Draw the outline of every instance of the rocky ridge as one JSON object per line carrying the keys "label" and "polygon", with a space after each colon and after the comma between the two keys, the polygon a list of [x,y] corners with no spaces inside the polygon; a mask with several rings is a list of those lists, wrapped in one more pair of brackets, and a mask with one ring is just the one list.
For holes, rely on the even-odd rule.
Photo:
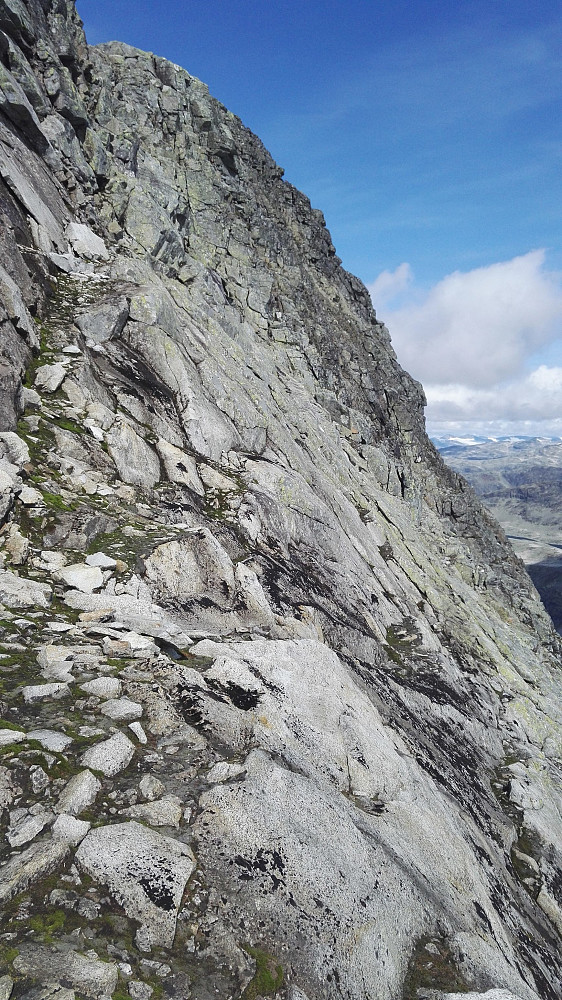
{"label": "rocky ridge", "polygon": [[424,434],[422,388],[401,370],[361,283],[342,270],[321,215],[288,183],[259,141],[185,70],[118,42],[89,49],[71,0],[0,0],[2,55],[0,121],[2,343],[0,437],[2,719],[0,723],[2,834],[0,957],[5,965],[1,997],[228,998],[357,998],[555,1000],[560,980],[560,642],[522,565],[465,482],[446,467]]}

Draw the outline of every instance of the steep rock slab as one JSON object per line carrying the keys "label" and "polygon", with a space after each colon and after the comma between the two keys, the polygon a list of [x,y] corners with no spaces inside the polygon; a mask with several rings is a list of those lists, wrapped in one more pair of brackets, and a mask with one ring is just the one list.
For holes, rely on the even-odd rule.
{"label": "steep rock slab", "polygon": [[185,845],[133,821],[91,830],[77,851],[76,860],[80,867],[96,881],[108,886],[110,892],[123,907],[129,917],[140,922],[137,940],[138,946],[148,951],[153,946],[172,947],[175,935],[177,915],[187,881],[195,868],[195,860],[190,849]]}

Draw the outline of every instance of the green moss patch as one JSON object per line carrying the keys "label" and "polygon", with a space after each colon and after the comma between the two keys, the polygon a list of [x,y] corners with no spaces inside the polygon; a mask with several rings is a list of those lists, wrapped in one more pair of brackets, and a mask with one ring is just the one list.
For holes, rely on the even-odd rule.
{"label": "green moss patch", "polygon": [[279,991],[283,985],[284,975],[283,968],[272,955],[256,947],[244,944],[243,949],[256,961],[256,973],[242,994],[241,1000],[255,1000],[259,997],[271,996]]}

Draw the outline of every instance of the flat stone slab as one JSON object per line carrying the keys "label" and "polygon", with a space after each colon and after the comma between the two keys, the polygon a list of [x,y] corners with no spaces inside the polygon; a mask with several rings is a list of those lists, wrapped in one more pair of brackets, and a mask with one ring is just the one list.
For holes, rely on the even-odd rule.
{"label": "flat stone slab", "polygon": [[70,849],[70,845],[65,842],[52,840],[46,843],[33,844],[24,852],[11,858],[0,870],[0,903],[4,903],[39,879],[44,877],[58,868],[62,863]]}
{"label": "flat stone slab", "polygon": [[101,698],[113,699],[118,697],[121,691],[121,681],[113,677],[99,677],[80,685],[81,690],[91,695]]}
{"label": "flat stone slab", "polygon": [[107,776],[114,776],[127,767],[133,758],[135,750],[134,744],[123,733],[116,733],[107,740],[103,741],[88,749],[81,758],[81,762],[85,767],[100,771]]}
{"label": "flat stone slab", "polygon": [[72,738],[67,736],[63,733],[54,730],[42,729],[29,731],[26,738],[37,740],[47,750],[58,752],[62,752],[73,742]]}
{"label": "flat stone slab", "polygon": [[52,832],[54,840],[61,840],[70,844],[75,845],[81,842],[88,832],[91,826],[90,822],[80,820],[71,815],[62,813],[58,817],[54,823]]}
{"label": "flat stone slab", "polygon": [[91,830],[78,848],[75,859],[80,868],[96,881],[105,885],[130,918],[140,921],[141,926],[137,935],[137,945],[146,951],[153,946],[171,947],[175,936],[177,915],[187,881],[196,867],[193,855],[188,846],[132,821],[126,823],[100,827]]}
{"label": "flat stone slab", "polygon": [[107,717],[115,721],[126,721],[128,722],[140,719],[143,713],[142,705],[127,698],[123,698],[111,699],[103,703],[100,708],[101,713]]}
{"label": "flat stone slab", "polygon": [[84,563],[78,563],[63,568],[58,571],[57,576],[65,583],[69,586],[88,594],[92,593],[103,585],[103,575],[99,566],[89,566]]}
{"label": "flat stone slab", "polygon": [[88,259],[96,259],[109,260],[109,255],[104,240],[96,234],[86,225],[81,223],[71,222],[68,226],[66,232],[67,238],[75,253]]}
{"label": "flat stone slab", "polygon": [[53,818],[53,814],[48,811],[44,811],[34,814],[29,812],[24,809],[15,809],[10,814],[10,826],[7,832],[6,837],[11,847],[19,847],[35,838]]}
{"label": "flat stone slab", "polygon": [[10,572],[0,572],[0,603],[12,609],[24,609],[34,607],[48,608],[52,591],[49,585],[24,578]]}
{"label": "flat stone slab", "polygon": [[102,552],[96,552],[87,556],[85,561],[88,566],[95,567],[99,567],[103,569],[114,569],[116,566],[116,559],[109,556]]}
{"label": "flat stone slab", "polygon": [[47,392],[54,392],[60,387],[66,376],[67,372],[65,365],[59,362],[51,365],[45,365],[38,367],[35,377],[34,384],[37,388]]}
{"label": "flat stone slab", "polygon": [[23,698],[26,703],[48,699],[58,699],[70,695],[70,689],[68,683],[59,682],[49,683],[39,685],[27,686],[22,689]]}
{"label": "flat stone slab", "polygon": [[116,990],[118,975],[118,968],[116,964],[90,958],[67,949],[56,950],[49,948],[25,943],[20,946],[18,955],[14,960],[14,968],[18,973],[49,982],[63,982],[94,1000],[103,996],[109,996]]}
{"label": "flat stone slab", "polygon": [[55,807],[55,812],[77,815],[93,804],[102,786],[100,781],[87,769],[72,777],[63,790]]}
{"label": "flat stone slab", "polygon": [[160,799],[136,804],[121,811],[124,815],[137,819],[144,820],[152,826],[163,826],[178,827],[182,817],[182,801],[178,796],[168,795]]}
{"label": "flat stone slab", "polygon": [[6,728],[0,728],[0,747],[1,747],[22,742],[28,738],[27,734],[23,731],[19,730],[14,730]]}

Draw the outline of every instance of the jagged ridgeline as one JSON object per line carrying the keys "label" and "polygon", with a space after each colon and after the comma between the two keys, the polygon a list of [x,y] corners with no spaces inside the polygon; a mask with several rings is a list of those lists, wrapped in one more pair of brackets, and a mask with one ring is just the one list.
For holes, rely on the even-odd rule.
{"label": "jagged ridgeline", "polygon": [[0,0],[1,431],[0,436],[0,614],[1,998],[236,1000],[436,1000],[459,995],[497,1000],[559,1000],[561,975],[560,642],[522,565],[464,481],[446,468],[424,433],[422,388],[402,371],[361,283],[341,268],[321,213],[290,185],[257,138],[180,67],[117,42],[88,48],[72,0]]}

